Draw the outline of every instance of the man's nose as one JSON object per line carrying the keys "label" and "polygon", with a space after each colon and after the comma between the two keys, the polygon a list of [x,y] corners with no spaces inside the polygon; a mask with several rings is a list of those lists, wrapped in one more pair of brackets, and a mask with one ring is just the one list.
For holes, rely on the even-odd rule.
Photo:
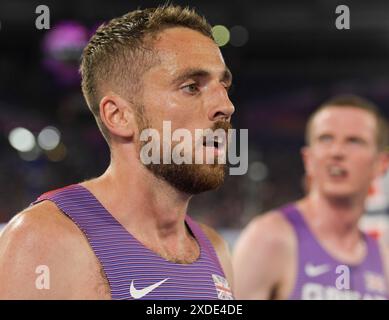
{"label": "man's nose", "polygon": [[220,85],[220,87],[215,91],[211,102],[211,106],[209,110],[208,115],[209,120],[214,121],[220,121],[218,120],[226,121],[230,121],[231,117],[235,110],[235,108],[228,95],[228,93],[224,87]]}
{"label": "man's nose", "polygon": [[330,148],[330,153],[331,157],[338,159],[343,159],[346,155],[346,150],[345,145],[339,142],[333,142]]}

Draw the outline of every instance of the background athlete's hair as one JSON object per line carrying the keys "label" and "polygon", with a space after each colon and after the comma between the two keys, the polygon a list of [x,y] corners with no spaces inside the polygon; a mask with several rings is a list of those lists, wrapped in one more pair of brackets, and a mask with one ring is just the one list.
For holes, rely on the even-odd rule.
{"label": "background athlete's hair", "polygon": [[376,127],[377,133],[377,145],[380,151],[382,151],[388,148],[389,142],[389,128],[388,123],[386,119],[381,113],[378,107],[372,102],[366,99],[356,95],[339,95],[329,99],[320,105],[310,116],[307,123],[305,136],[306,142],[309,145],[311,141],[311,137],[312,125],[313,121],[317,114],[326,109],[331,107],[344,108],[348,108],[350,107],[364,110],[370,113],[375,117],[377,125]]}

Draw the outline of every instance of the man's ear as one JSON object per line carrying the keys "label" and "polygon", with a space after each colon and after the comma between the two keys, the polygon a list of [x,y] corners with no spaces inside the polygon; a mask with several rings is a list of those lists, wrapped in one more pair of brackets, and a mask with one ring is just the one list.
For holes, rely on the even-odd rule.
{"label": "man's ear", "polygon": [[380,153],[378,162],[377,177],[385,175],[387,173],[389,166],[389,153],[388,151],[384,151]]}
{"label": "man's ear", "polygon": [[100,102],[99,107],[101,121],[102,121],[110,133],[115,136],[115,135],[124,138],[130,138],[134,136],[136,128],[136,123],[133,106],[130,102],[115,94],[110,94],[103,97]]}
{"label": "man's ear", "polygon": [[305,146],[300,149],[302,150],[300,150],[303,163],[306,174],[307,175],[309,175],[310,171],[310,148],[309,146]]}

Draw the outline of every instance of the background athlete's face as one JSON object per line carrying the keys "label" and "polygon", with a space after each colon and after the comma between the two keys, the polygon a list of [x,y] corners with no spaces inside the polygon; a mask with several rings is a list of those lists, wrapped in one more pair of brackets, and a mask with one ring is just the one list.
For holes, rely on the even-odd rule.
{"label": "background athlete's face", "polygon": [[383,172],[384,160],[384,155],[378,151],[376,136],[376,119],[367,111],[351,107],[343,108],[334,106],[325,109],[316,115],[313,121],[311,133],[311,141],[310,146],[304,149],[303,153],[306,172],[310,181],[310,190],[316,190],[328,196],[335,197],[365,196],[373,179]]}
{"label": "background athlete's face", "polygon": [[[203,136],[195,140],[195,129],[212,129],[219,128],[228,129],[231,116],[235,110],[229,98],[227,90],[230,85],[231,79],[219,49],[213,41],[198,32],[185,28],[170,28],[161,33],[155,43],[154,48],[158,55],[159,63],[144,74],[143,79],[142,103],[147,125],[159,131],[162,139],[163,121],[171,121],[171,131],[182,128],[188,129],[192,135],[192,146],[193,162],[196,149],[205,148],[203,144]],[[224,180],[225,165],[197,164],[156,164],[148,165],[148,168],[158,175],[163,177],[180,190],[192,194],[197,193],[218,187]],[[225,150],[214,148],[213,152],[216,157]]]}

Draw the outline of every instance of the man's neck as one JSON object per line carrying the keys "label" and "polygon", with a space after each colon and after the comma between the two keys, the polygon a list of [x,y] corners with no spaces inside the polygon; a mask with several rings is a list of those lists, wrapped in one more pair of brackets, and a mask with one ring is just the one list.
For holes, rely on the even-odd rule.
{"label": "man's neck", "polygon": [[184,222],[190,196],[179,191],[162,179],[158,178],[136,159],[125,162],[112,159],[111,164],[103,175],[84,184],[103,204],[110,213],[130,232],[137,235],[141,238],[149,238],[158,239],[184,236],[186,230]]}
{"label": "man's neck", "polygon": [[327,197],[317,192],[312,191],[306,198],[299,202],[299,204],[304,214],[309,221],[312,228],[316,230],[321,234],[325,234],[327,238],[333,239],[335,241],[344,244],[346,247],[356,245],[361,239],[361,234],[358,226],[359,220],[363,214],[364,210],[364,197],[343,199]]}

